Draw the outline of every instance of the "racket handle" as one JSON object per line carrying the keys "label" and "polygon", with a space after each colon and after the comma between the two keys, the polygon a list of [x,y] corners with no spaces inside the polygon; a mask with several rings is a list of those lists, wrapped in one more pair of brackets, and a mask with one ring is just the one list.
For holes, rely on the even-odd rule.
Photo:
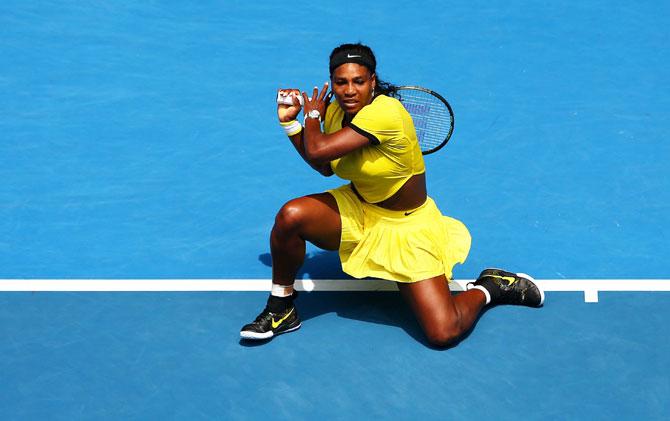
{"label": "racket handle", "polygon": [[304,100],[302,96],[298,94],[290,93],[287,95],[282,95],[282,93],[278,92],[277,97],[277,104],[288,105],[294,105],[293,102],[293,96],[297,96],[298,99],[301,106],[304,105]]}

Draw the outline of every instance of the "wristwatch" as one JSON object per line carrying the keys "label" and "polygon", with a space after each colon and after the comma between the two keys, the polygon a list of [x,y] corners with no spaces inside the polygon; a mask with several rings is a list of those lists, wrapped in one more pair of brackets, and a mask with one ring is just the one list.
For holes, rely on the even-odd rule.
{"label": "wristwatch", "polygon": [[306,120],[308,118],[312,118],[321,120],[321,115],[319,111],[315,109],[310,111],[306,114],[305,115],[304,119]]}

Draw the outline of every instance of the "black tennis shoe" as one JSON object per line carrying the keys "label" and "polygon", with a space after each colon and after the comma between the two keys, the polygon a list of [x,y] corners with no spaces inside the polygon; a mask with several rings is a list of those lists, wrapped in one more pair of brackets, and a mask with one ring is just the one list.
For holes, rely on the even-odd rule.
{"label": "black tennis shoe", "polygon": [[532,307],[538,307],[542,306],[545,298],[544,293],[540,287],[536,284],[533,278],[526,274],[509,272],[498,269],[489,268],[482,271],[477,280],[473,283],[468,284],[468,289],[471,289],[473,285],[478,285],[483,287],[489,292],[491,300],[491,304],[507,304],[520,305]]}
{"label": "black tennis shoe", "polygon": [[241,338],[249,340],[259,340],[268,339],[276,335],[293,331],[300,328],[301,322],[296,310],[295,306],[291,304],[288,308],[280,312],[271,312],[267,306],[257,317],[255,321],[242,327],[240,334]]}

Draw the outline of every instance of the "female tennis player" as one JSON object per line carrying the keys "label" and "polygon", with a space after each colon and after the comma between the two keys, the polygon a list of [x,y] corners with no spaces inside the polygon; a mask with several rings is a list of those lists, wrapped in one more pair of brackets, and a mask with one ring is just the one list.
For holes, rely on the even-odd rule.
{"label": "female tennis player", "polygon": [[[279,90],[279,96],[292,98],[292,104],[278,104],[278,118],[296,150],[309,165],[325,176],[336,175],[351,182],[336,189],[291,200],[279,210],[271,233],[272,289],[266,307],[254,321],[241,329],[243,339],[265,339],[297,329],[302,325],[293,302],[297,294],[293,287],[296,275],[304,260],[306,240],[325,250],[338,250],[343,271],[357,278],[373,277],[397,282],[400,291],[412,309],[429,342],[438,347],[452,346],[471,328],[481,310],[488,304],[513,304],[540,307],[545,295],[529,276],[496,269],[486,269],[463,293],[451,295],[448,285],[454,264],[465,262],[471,243],[469,232],[461,222],[443,215],[427,194],[425,168],[412,119],[399,100],[393,97],[395,87],[377,78],[375,56],[370,48],[361,44],[344,44],[334,49],[330,56],[330,82],[335,100],[328,104],[328,82],[320,91],[315,87],[311,96],[294,89]],[[296,120],[301,108],[304,114],[304,126]]]}

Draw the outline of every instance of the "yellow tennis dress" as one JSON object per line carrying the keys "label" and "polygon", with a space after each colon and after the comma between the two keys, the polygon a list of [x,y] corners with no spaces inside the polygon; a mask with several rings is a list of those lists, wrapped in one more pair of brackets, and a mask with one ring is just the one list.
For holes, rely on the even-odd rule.
{"label": "yellow tennis dress", "polygon": [[[412,175],[425,173],[425,167],[411,117],[398,100],[381,94],[358,112],[347,126],[370,139],[370,144],[331,162],[331,166],[335,174],[352,183],[327,191],[336,198],[342,222],[342,231],[339,253],[343,271],[356,278],[370,277],[401,282],[414,282],[445,274],[450,280],[454,264],[465,262],[471,245],[471,237],[465,225],[457,220],[443,215],[430,197],[416,210],[392,211],[373,205],[393,196]],[[341,129],[345,113],[336,101],[328,106],[324,121],[325,132],[329,134]]]}

